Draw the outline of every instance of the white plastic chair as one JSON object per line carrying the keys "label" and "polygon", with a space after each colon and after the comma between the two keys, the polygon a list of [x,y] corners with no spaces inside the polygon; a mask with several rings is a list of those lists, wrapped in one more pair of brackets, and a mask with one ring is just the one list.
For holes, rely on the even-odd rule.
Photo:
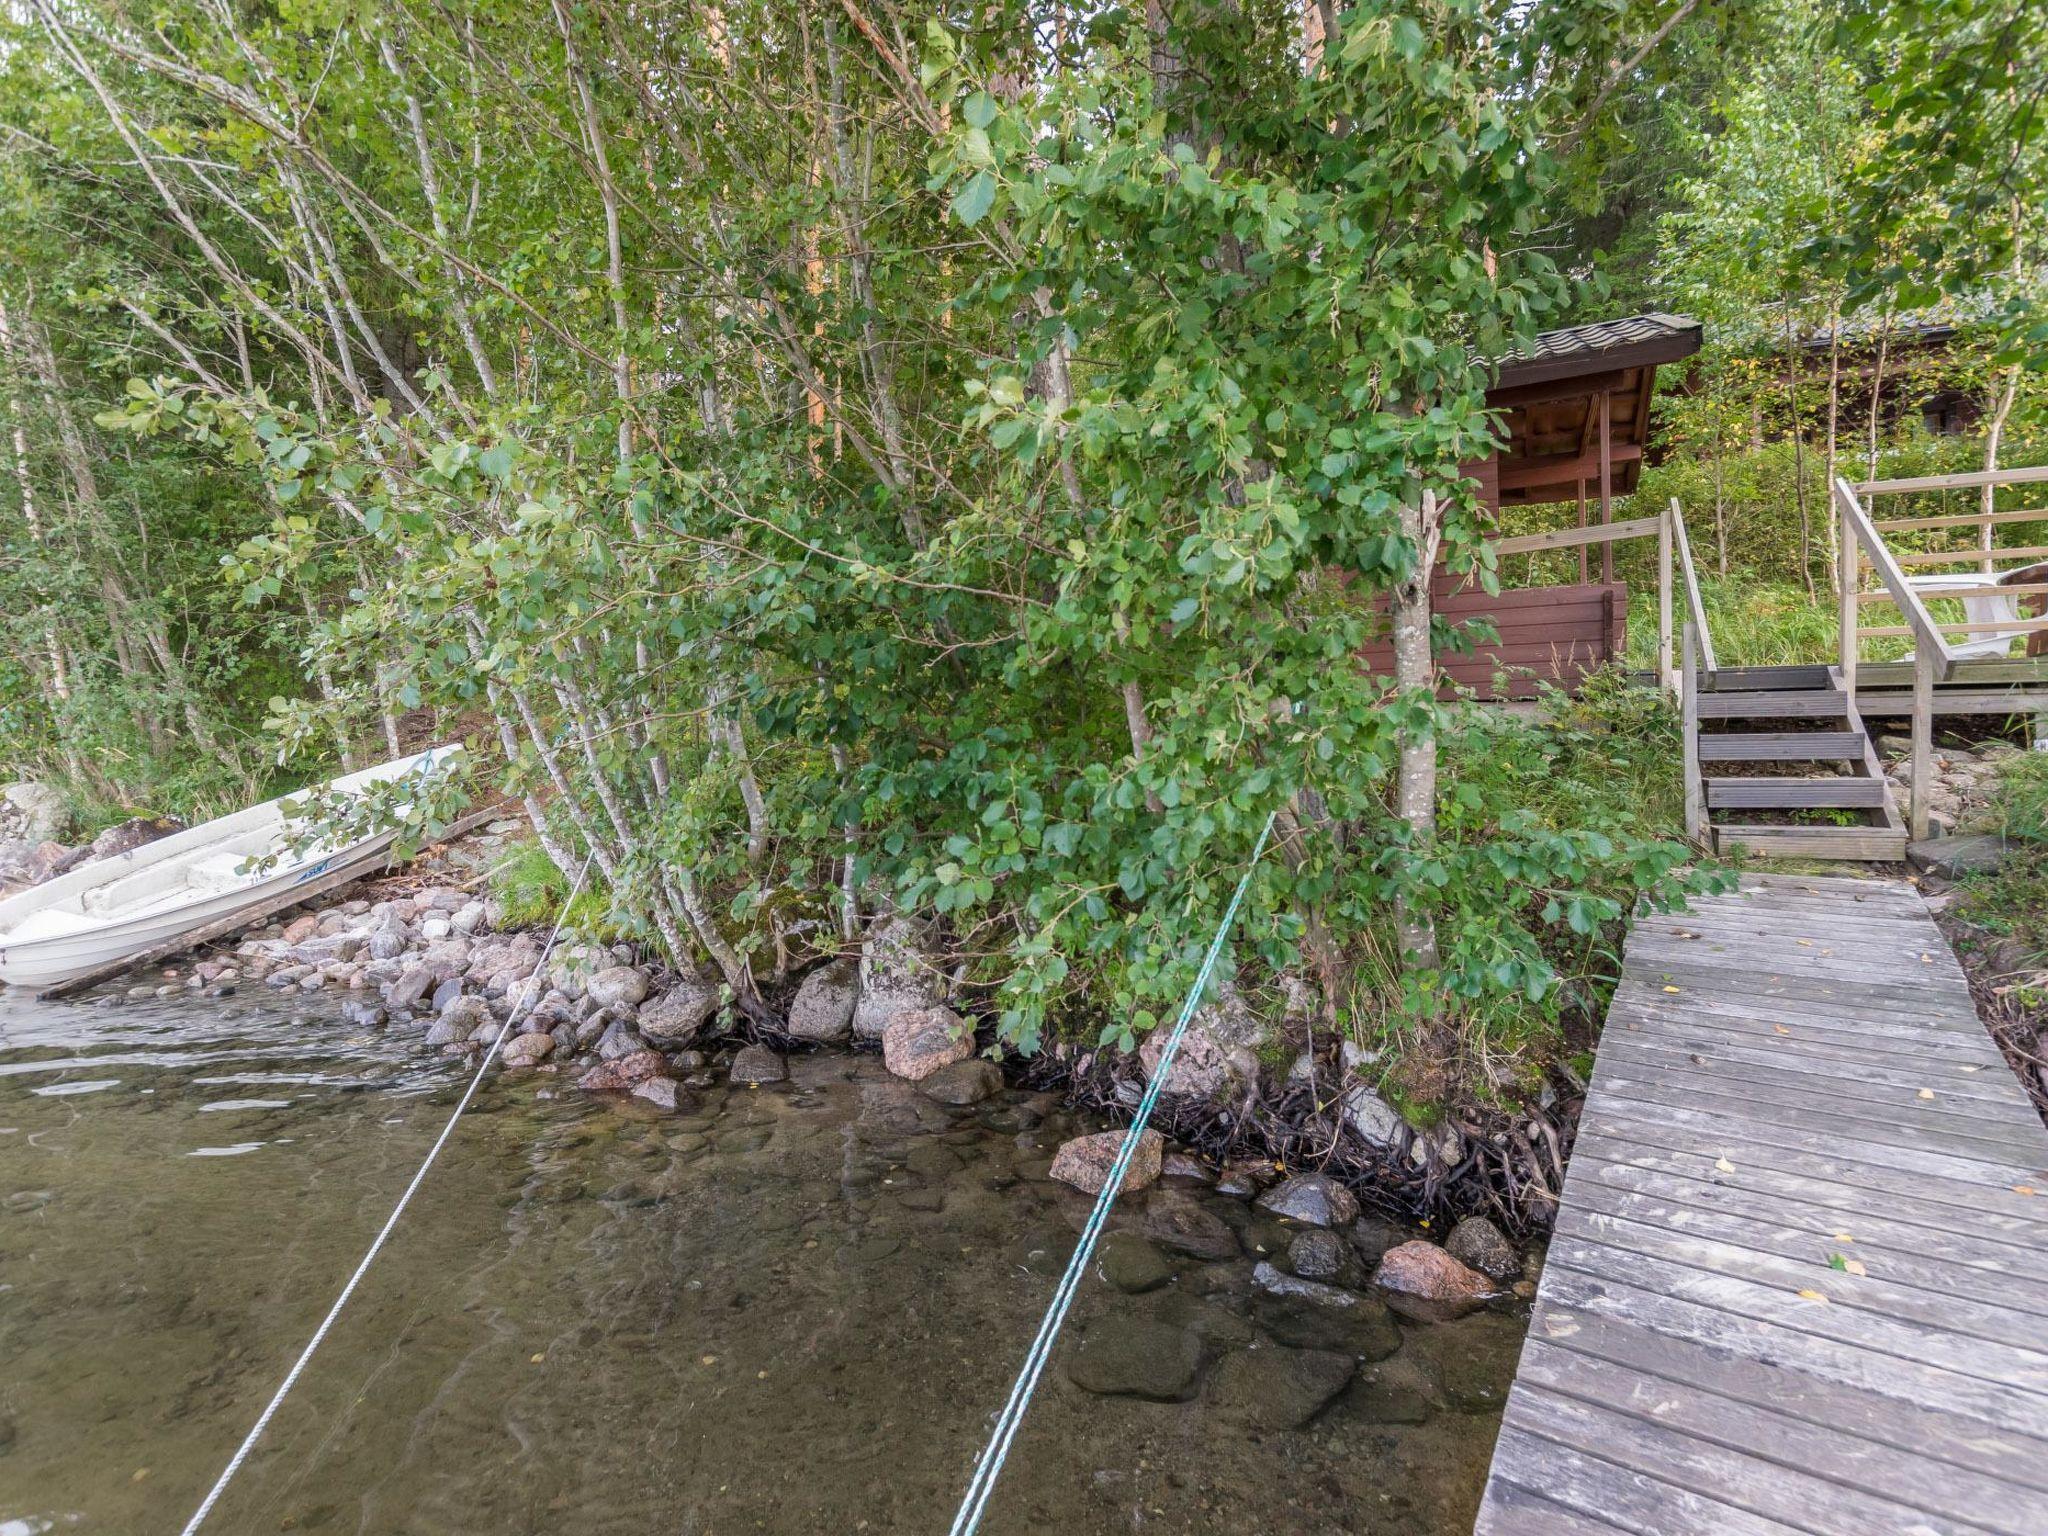
{"label": "white plastic chair", "polygon": [[[1968,622],[1975,624],[2022,624],[2019,595],[2000,591],[2000,573],[1963,572],[1947,574],[1906,576],[1907,584],[1926,596],[1960,599]],[[2025,629],[1974,631],[1952,637],[1949,648],[1957,659],[2003,658],[2009,654],[2013,641],[2026,637]],[[1904,659],[1915,659],[1910,651]]]}

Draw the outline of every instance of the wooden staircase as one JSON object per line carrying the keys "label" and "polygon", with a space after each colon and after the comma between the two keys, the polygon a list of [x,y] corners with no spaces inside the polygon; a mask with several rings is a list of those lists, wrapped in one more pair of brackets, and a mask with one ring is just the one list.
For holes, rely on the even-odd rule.
{"label": "wooden staircase", "polygon": [[1685,707],[1688,820],[1716,853],[1739,846],[1760,855],[1879,862],[1903,860],[1908,834],[1865,727],[1837,667],[1819,666],[1725,668],[1689,679],[1698,685]]}

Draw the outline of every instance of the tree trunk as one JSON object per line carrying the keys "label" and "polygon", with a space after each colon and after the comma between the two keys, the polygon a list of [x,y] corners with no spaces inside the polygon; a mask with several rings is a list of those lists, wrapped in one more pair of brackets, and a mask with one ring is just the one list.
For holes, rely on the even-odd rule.
{"label": "tree trunk", "polygon": [[[1403,695],[1423,694],[1433,698],[1436,682],[1431,636],[1432,606],[1430,582],[1442,530],[1435,493],[1427,491],[1401,509],[1402,532],[1416,553],[1415,566],[1390,592],[1394,680]],[[1395,812],[1408,829],[1410,864],[1429,857],[1436,837],[1437,743],[1432,723],[1401,732]],[[1404,967],[1411,972],[1437,969],[1439,959],[1433,917],[1428,907],[1404,897],[1395,914]]]}
{"label": "tree trunk", "polygon": [[[2007,370],[2004,385],[1987,428],[1983,468],[1988,473],[1997,470],[2003,434],[2015,405],[2021,374],[2021,366],[2016,364]],[[1993,571],[1994,526],[1987,521],[1980,526],[1979,546],[1982,553],[1980,568],[1985,574]],[[1987,484],[1981,488],[1980,509],[1987,519],[1995,510],[1995,485]]]}

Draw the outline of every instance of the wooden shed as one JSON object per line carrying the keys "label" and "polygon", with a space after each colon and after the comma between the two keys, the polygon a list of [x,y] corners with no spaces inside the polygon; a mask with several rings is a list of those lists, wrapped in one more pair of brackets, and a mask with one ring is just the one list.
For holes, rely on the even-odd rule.
{"label": "wooden shed", "polygon": [[[1542,333],[1528,352],[1505,359],[1487,401],[1500,415],[1502,450],[1466,467],[1493,510],[1559,504],[1576,509],[1555,531],[1506,541],[1502,549],[1579,547],[1579,580],[1568,585],[1511,587],[1489,595],[1473,580],[1439,571],[1434,592],[1438,614],[1455,621],[1490,620],[1499,632],[1499,642],[1440,658],[1447,683],[1474,690],[1481,698],[1528,697],[1542,680],[1571,685],[1586,673],[1621,656],[1626,646],[1627,587],[1613,577],[1613,502],[1636,489],[1648,435],[1650,404],[1660,366],[1690,358],[1701,346],[1701,326],[1690,318],[1654,313]],[[1391,644],[1383,640],[1367,648],[1366,659],[1376,672],[1392,670]]]}

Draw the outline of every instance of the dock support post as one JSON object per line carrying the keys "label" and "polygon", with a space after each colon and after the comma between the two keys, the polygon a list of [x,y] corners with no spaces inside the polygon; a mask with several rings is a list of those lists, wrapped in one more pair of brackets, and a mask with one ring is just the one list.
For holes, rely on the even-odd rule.
{"label": "dock support post", "polygon": [[[1856,674],[1860,647],[1858,598],[1862,582],[1862,564],[1860,548],[1848,517],[1838,505],[1837,518],[1839,529],[1837,564],[1839,656],[1843,687],[1853,703],[1857,681]],[[1843,492],[1838,487],[1836,493],[1838,502]]]}
{"label": "dock support post", "polygon": [[1673,666],[1673,589],[1674,571],[1673,514],[1668,505],[1660,515],[1658,533],[1658,617],[1659,621],[1658,678],[1660,688],[1667,697],[1676,697],[1676,683]]}
{"label": "dock support post", "polygon": [[1911,729],[1912,786],[1910,820],[1911,838],[1923,842],[1929,835],[1929,793],[1932,778],[1931,747],[1934,672],[1935,660],[1926,645],[1922,644],[1915,647]]}
{"label": "dock support post", "polygon": [[1688,842],[1705,850],[1705,806],[1699,767],[1698,742],[1698,691],[1695,667],[1695,633],[1693,624],[1688,621],[1683,627],[1682,650],[1682,726],[1685,829]]}

